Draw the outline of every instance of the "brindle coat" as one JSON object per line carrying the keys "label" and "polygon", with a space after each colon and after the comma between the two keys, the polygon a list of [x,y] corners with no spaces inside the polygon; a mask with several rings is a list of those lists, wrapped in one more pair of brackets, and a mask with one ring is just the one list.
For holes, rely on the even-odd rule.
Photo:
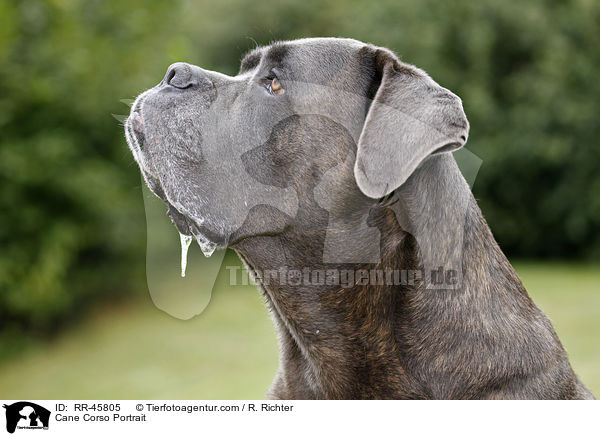
{"label": "brindle coat", "polygon": [[324,38],[286,42],[258,48],[247,55],[237,76],[231,77],[182,63],[172,65],[161,83],[138,97],[125,127],[129,144],[151,190],[168,204],[171,218],[180,232],[236,250],[251,272],[269,270],[421,270],[440,265],[456,266],[460,280],[456,286],[432,289],[425,279],[400,283],[310,284],[266,279],[259,282],[279,333],[280,367],[268,396],[274,399],[348,399],[371,398],[423,399],[583,399],[592,397],[573,372],[563,348],[546,316],[536,307],[494,239],[450,151],[465,145],[469,128],[460,99],[417,68],[399,61],[391,51],[352,40]]}

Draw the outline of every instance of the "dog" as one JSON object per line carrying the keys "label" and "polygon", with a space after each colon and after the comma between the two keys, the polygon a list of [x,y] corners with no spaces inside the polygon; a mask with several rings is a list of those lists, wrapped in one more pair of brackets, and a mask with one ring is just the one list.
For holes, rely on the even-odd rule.
{"label": "dog", "polygon": [[350,39],[310,38],[257,47],[244,57],[238,74],[232,77],[184,63],[172,64],[160,84],[138,96],[124,125],[128,144],[150,190],[167,204],[169,217],[182,235],[192,235],[204,249],[232,247],[258,282],[278,332],[281,363],[267,397],[274,399],[593,399],[572,369],[564,349],[547,317],[535,306],[495,240],[451,152],[465,145],[470,128],[460,99],[416,67],[400,61],[392,51]]}

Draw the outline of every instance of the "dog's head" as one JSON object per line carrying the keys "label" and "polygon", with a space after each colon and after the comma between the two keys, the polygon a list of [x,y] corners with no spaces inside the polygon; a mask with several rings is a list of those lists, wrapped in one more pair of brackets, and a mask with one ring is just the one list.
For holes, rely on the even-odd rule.
{"label": "dog's head", "polygon": [[180,232],[223,246],[233,244],[240,238],[281,232],[307,203],[315,201],[317,189],[321,206],[351,212],[354,204],[385,196],[403,184],[419,164],[431,154],[455,150],[466,142],[468,124],[459,98],[436,83],[423,71],[403,63],[390,51],[349,39],[319,38],[277,43],[253,50],[243,59],[238,75],[232,77],[184,63],[172,64],[160,84],[138,96],[126,124],[126,133],[129,145],[150,189],[169,205],[169,214]]}

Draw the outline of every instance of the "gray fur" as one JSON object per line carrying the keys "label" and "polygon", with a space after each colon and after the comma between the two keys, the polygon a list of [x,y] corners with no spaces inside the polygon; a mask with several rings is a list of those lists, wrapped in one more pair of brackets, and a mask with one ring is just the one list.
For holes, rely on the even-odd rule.
{"label": "gray fur", "polygon": [[[273,398],[540,399],[580,399],[593,397],[575,376],[562,346],[546,316],[533,303],[493,237],[450,151],[465,144],[469,127],[458,97],[433,82],[423,71],[399,61],[390,51],[352,40],[319,37],[257,48],[244,59],[240,73],[233,78],[182,63],[172,66],[161,83],[139,97],[126,124],[128,142],[150,188],[168,204],[169,214],[180,232],[235,249],[251,273],[256,275],[279,334],[280,367],[268,395]],[[288,271],[346,270],[358,274],[363,270],[432,270],[439,267],[457,272],[456,281],[439,285],[423,277],[409,283],[310,283],[272,280],[259,275],[266,269]],[[272,96],[266,87],[274,67],[285,92]]]}

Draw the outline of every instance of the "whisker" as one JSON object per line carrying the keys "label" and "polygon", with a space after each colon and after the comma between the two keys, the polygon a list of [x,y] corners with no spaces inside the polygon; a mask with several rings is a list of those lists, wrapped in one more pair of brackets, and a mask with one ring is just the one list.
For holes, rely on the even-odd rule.
{"label": "whisker", "polygon": [[123,126],[125,122],[128,117],[128,115],[115,114],[111,114],[113,118],[114,118],[118,121],[122,123]]}

